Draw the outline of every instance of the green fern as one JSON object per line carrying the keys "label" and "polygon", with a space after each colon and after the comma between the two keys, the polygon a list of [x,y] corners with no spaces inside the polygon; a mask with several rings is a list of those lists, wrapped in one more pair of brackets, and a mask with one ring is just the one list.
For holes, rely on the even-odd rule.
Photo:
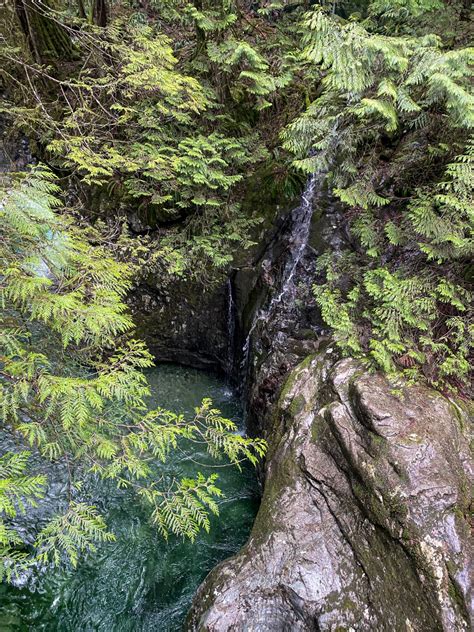
{"label": "green fern", "polygon": [[52,519],[38,535],[35,544],[37,551],[37,559],[43,563],[52,562],[56,564],[60,563],[64,554],[73,566],[77,566],[79,555],[87,551],[94,552],[98,549],[95,543],[106,542],[111,542],[115,540],[115,536],[106,530],[106,525],[102,517],[98,513],[96,508],[82,503],[72,502],[65,513]]}
{"label": "green fern", "polygon": [[[307,13],[303,19],[304,42],[303,57],[320,72],[321,89],[316,99],[282,132],[283,145],[295,155],[294,165],[307,172],[322,174],[332,192],[344,205],[359,257],[356,263],[347,253],[332,259],[320,258],[327,282],[313,288],[325,322],[333,328],[338,343],[345,353],[362,357],[391,374],[401,371],[411,380],[425,377],[439,388],[467,389],[472,348],[472,313],[468,262],[473,254],[472,141],[468,138],[473,125],[473,97],[469,82],[473,61],[472,48],[447,48],[440,35],[428,33],[429,21],[417,24],[413,17],[437,16],[442,25],[445,15],[437,1],[399,1],[392,3],[372,1],[367,19],[345,21],[319,7]],[[440,165],[444,164],[445,176],[440,178]],[[459,155],[453,158],[453,148],[457,147]],[[459,327],[461,315],[466,326]]]}
{"label": "green fern", "polygon": [[[5,271],[0,282],[1,310],[0,360],[2,365],[0,385],[1,422],[12,429],[44,459],[78,464],[71,485],[75,490],[89,472],[114,482],[119,487],[132,487],[150,502],[150,513],[164,535],[171,531],[194,539],[200,528],[209,529],[208,512],[217,510],[212,497],[219,494],[213,478],[179,481],[172,489],[160,490],[157,485],[161,478],[152,464],[158,460],[165,461],[181,440],[206,442],[209,452],[239,467],[244,458],[255,464],[264,455],[265,442],[237,435],[235,426],[206,400],[191,421],[165,410],[147,411],[148,384],[143,370],[153,364],[145,345],[129,336],[132,323],[122,299],[130,286],[129,268],[112,260],[100,246],[91,247],[83,231],[73,225],[66,214],[55,214],[57,190],[51,173],[40,167],[5,190],[0,208],[0,255]],[[46,481],[42,475],[26,474],[29,452],[0,456],[0,575],[9,581],[23,564],[69,561],[75,567],[83,553],[96,550],[97,544],[114,539],[95,508],[73,499],[64,515],[56,515],[37,535],[34,552],[26,554],[20,534],[3,521],[41,501]],[[220,158],[211,159],[208,171],[198,172],[220,184]],[[212,152],[213,140],[200,139],[194,150]],[[227,152],[239,151],[239,146],[224,140]],[[188,172],[198,178],[192,167]]]}

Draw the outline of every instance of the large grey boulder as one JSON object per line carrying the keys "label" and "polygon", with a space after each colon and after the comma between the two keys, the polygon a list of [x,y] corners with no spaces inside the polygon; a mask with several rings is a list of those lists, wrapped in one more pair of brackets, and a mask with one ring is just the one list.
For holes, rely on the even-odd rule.
{"label": "large grey boulder", "polygon": [[213,632],[237,631],[272,632],[373,630],[378,631],[458,631],[470,629],[470,586],[469,493],[473,483],[467,438],[469,419],[464,408],[426,387],[406,387],[395,393],[385,377],[368,374],[352,360],[338,360],[330,349],[309,357],[290,374],[267,428],[270,443],[263,499],[249,542],[239,554],[215,568],[199,589],[187,622],[189,630]]}

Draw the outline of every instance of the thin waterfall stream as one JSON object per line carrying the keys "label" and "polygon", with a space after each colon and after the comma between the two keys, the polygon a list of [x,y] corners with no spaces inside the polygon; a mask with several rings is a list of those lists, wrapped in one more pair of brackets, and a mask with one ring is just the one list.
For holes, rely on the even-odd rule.
{"label": "thin waterfall stream", "polygon": [[[301,197],[301,204],[291,212],[291,230],[288,240],[288,245],[285,255],[285,260],[279,282],[279,291],[275,292],[267,304],[257,311],[247,334],[242,352],[241,369],[245,376],[249,361],[252,335],[260,322],[268,321],[273,314],[275,309],[283,300],[289,296],[294,286],[294,275],[307,247],[310,233],[311,222],[314,210],[313,202],[318,181],[320,180],[320,175],[314,173],[308,180]],[[268,260],[267,267],[271,266],[272,262]]]}
{"label": "thin waterfall stream", "polygon": [[236,315],[235,301],[233,292],[234,292],[231,278],[229,278],[227,282],[227,338],[228,342],[227,351],[227,370],[230,376],[232,375],[234,363],[234,347]]}

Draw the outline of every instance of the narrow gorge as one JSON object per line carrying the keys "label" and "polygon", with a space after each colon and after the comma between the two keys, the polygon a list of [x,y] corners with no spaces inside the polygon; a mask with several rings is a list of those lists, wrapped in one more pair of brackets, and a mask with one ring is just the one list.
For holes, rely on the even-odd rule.
{"label": "narrow gorge", "polygon": [[474,464],[472,450],[474,339],[474,62],[472,1],[461,0],[0,0],[0,632],[468,632],[474,625],[472,531]]}
{"label": "narrow gorge", "polygon": [[[224,630],[286,631],[349,630],[469,630],[471,623],[470,491],[474,482],[469,442],[471,418],[468,407],[460,400],[451,400],[426,387],[407,386],[398,392],[382,375],[371,373],[356,361],[342,359],[321,317],[311,292],[311,279],[317,278],[316,261],[326,250],[337,251],[349,242],[340,207],[311,177],[298,204],[291,212],[277,211],[274,222],[259,241],[267,245],[221,284],[219,289],[196,304],[185,299],[178,312],[185,319],[178,323],[161,320],[167,311],[158,306],[159,294],[146,296],[154,329],[186,342],[177,355],[198,366],[213,365],[229,373],[245,401],[247,430],[268,439],[269,449],[261,474],[263,497],[249,541],[235,557],[218,565],[198,590],[186,623],[186,630],[217,632]],[[205,322],[205,314],[214,313],[212,329],[195,332],[196,323]],[[163,352],[166,358],[179,343],[175,342]],[[189,289],[182,296],[194,295]]]}

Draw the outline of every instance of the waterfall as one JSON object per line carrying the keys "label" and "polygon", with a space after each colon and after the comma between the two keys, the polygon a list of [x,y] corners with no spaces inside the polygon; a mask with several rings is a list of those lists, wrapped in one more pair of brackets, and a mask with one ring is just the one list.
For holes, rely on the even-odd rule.
{"label": "waterfall", "polygon": [[317,180],[317,175],[313,174],[310,178],[303,192],[301,205],[292,212],[293,226],[290,238],[290,256],[285,265],[282,277],[280,293],[272,299],[266,312],[268,316],[273,309],[287,294],[293,285],[293,278],[298,265],[305,251],[308,242],[313,211],[313,198]]}
{"label": "waterfall", "polygon": [[254,317],[242,350],[241,369],[246,372],[250,355],[251,339],[253,332],[259,323],[270,319],[275,309],[291,292],[294,287],[294,275],[307,247],[313,213],[313,200],[317,182],[321,176],[313,174],[309,179],[303,192],[300,205],[292,211],[291,230],[289,237],[287,253],[281,276],[278,292],[274,294],[269,303],[257,312]]}
{"label": "waterfall", "polygon": [[234,360],[234,349],[235,327],[235,317],[236,319],[235,303],[233,293],[233,287],[231,278],[229,277],[227,284],[227,335],[228,339],[227,356],[227,366],[229,375],[232,375]]}

